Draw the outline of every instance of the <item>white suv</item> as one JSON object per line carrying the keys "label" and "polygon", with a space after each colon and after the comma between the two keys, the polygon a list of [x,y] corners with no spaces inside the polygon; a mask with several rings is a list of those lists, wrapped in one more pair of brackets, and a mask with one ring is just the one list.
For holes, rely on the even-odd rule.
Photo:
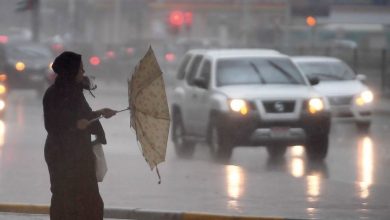
{"label": "white suv", "polygon": [[179,68],[177,76],[178,83],[174,91],[172,107],[173,128],[172,137],[177,155],[181,157],[190,157],[193,153],[196,142],[206,141],[214,158],[226,160],[230,159],[234,146],[265,146],[271,158],[284,156],[287,146],[303,144],[310,159],[325,159],[328,148],[328,137],[330,126],[330,111],[328,101],[313,89],[310,84],[316,84],[315,80],[311,82],[301,73],[289,57],[273,50],[249,49],[229,49],[225,50],[192,50],[186,53]]}

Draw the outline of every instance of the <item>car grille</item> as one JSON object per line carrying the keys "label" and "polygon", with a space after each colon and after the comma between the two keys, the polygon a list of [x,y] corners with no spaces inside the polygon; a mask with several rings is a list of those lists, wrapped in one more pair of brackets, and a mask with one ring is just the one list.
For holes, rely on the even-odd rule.
{"label": "car grille", "polygon": [[295,101],[263,101],[263,104],[265,109],[267,113],[290,113],[294,111],[295,103]]}
{"label": "car grille", "polygon": [[343,96],[341,97],[330,97],[328,98],[330,103],[330,105],[349,105],[351,102],[353,98],[353,96]]}

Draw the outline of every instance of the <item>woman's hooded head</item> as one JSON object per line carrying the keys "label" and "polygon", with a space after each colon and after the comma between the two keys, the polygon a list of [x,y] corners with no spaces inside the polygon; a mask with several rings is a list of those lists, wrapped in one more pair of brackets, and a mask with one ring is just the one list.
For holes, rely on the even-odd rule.
{"label": "woman's hooded head", "polygon": [[53,61],[52,68],[53,70],[58,76],[68,78],[74,78],[78,73],[81,63],[81,55],[70,51],[65,51],[55,58],[54,63]]}

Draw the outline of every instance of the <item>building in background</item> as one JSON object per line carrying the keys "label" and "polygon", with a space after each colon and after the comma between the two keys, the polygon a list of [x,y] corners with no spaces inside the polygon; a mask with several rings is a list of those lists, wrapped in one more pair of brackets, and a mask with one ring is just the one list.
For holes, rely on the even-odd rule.
{"label": "building in background", "polygon": [[[316,44],[330,42],[334,40],[348,40],[356,42],[358,46],[368,48],[372,47],[379,48],[389,47],[390,37],[390,4],[388,0],[114,0],[40,0],[40,41],[58,41],[84,43],[86,42],[97,48],[104,48],[110,45],[120,45],[141,42],[167,45],[184,44],[188,47],[202,46],[207,47],[257,47],[280,48],[296,46],[308,46],[310,41]],[[20,37],[29,38],[31,12],[15,12],[17,5],[15,1],[2,1],[0,9],[0,30],[3,34],[20,32]],[[307,16],[313,16],[316,20],[316,26],[307,26],[306,21]]]}

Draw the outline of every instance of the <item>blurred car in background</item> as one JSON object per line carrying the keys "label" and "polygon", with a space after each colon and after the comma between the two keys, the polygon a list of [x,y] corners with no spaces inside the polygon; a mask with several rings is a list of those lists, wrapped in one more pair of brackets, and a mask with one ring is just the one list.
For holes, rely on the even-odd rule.
{"label": "blurred car in background", "polygon": [[10,90],[17,89],[35,89],[39,94],[43,94],[48,85],[47,80],[47,74],[51,69],[51,64],[54,58],[49,48],[44,45],[27,42],[7,42],[9,43],[0,44],[0,71],[7,76],[6,84]]}
{"label": "blurred car in background", "polygon": [[359,130],[366,131],[369,129],[371,121],[372,107],[374,99],[374,94],[362,81],[366,80],[366,75],[356,75],[352,69],[344,62],[338,58],[330,57],[301,56],[299,57],[293,57],[293,60],[303,72],[306,75],[310,78],[317,78],[320,80],[320,84],[314,86],[316,90],[328,98],[332,111],[333,116],[354,119]]}
{"label": "blurred car in background", "polygon": [[[58,47],[63,49],[56,52],[52,52],[56,56],[66,50],[70,50],[80,54],[82,55],[82,57],[84,68],[87,74],[94,77],[103,75],[102,62],[101,56],[99,56],[97,51],[96,50],[90,43],[82,42],[73,42],[66,45],[64,45]],[[46,78],[49,84],[53,84],[56,77],[56,75],[51,68],[50,68],[46,75]],[[53,50],[52,46],[54,45],[50,45]]]}
{"label": "blurred car in background", "polygon": [[328,137],[330,125],[330,109],[327,100],[312,87],[308,79],[298,70],[289,57],[273,50],[266,50],[226,49],[224,50],[190,50],[183,58],[177,74],[177,83],[172,100],[172,137],[177,155],[181,157],[190,157],[194,151],[195,144],[203,141],[207,142],[212,156],[216,159],[225,160],[230,158],[235,146],[265,146],[271,158],[283,157],[288,146],[304,144],[308,158],[321,160],[326,157],[328,148]]}
{"label": "blurred car in background", "polygon": [[6,76],[2,73],[0,73],[0,119],[4,118],[5,112],[6,112],[7,102],[8,90],[5,82],[6,80]]}
{"label": "blurred car in background", "polygon": [[101,77],[110,80],[122,81],[127,80],[129,74],[134,68],[138,59],[134,59],[136,55],[140,52],[135,45],[125,44],[120,45],[107,45],[104,51],[100,54],[101,60]]}

